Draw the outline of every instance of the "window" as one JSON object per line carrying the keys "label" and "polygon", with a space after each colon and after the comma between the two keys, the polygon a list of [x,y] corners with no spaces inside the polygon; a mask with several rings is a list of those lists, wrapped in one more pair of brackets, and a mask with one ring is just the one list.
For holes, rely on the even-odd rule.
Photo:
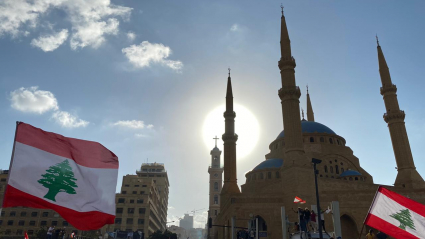
{"label": "window", "polygon": [[331,166],[328,168],[330,169],[330,173],[333,173],[333,167]]}
{"label": "window", "polygon": [[3,221],[4,220],[0,220],[0,225],[2,225]]}
{"label": "window", "polygon": [[133,191],[132,194],[137,194],[137,191]]}
{"label": "window", "polygon": [[125,185],[123,186],[125,187],[129,187],[129,185],[127,184]]}
{"label": "window", "polygon": [[52,221],[52,226],[57,226],[58,222],[59,221]]}
{"label": "window", "polygon": [[40,224],[40,226],[46,226],[47,225],[47,221],[41,221]]}
{"label": "window", "polygon": [[270,179],[272,178],[272,173],[270,172],[267,173],[267,178]]}
{"label": "window", "polygon": [[130,203],[134,203],[134,200],[130,200]]}
{"label": "window", "polygon": [[254,174],[252,179],[255,180],[256,180],[256,174]]}
{"label": "window", "polygon": [[48,217],[48,212],[43,212],[42,215],[42,217]]}
{"label": "window", "polygon": [[22,235],[23,233],[22,229],[18,229],[16,233],[16,235]]}
{"label": "window", "polygon": [[145,191],[140,191],[140,194],[145,194]]}
{"label": "window", "polygon": [[146,209],[144,208],[139,208],[139,214],[145,214]]}
{"label": "window", "polygon": [[29,230],[27,231],[28,235],[33,235],[34,233],[34,231],[33,230]]}
{"label": "window", "polygon": [[275,173],[276,177],[276,178],[280,178],[280,173],[278,171]]}
{"label": "window", "polygon": [[147,185],[142,185],[142,187],[147,187]]}
{"label": "window", "polygon": [[116,208],[116,213],[119,214],[123,213],[123,208]]}
{"label": "window", "polygon": [[358,177],[355,177],[355,180],[358,181]]}
{"label": "window", "polygon": [[135,187],[139,187],[141,185],[136,184],[138,185],[134,185]]}
{"label": "window", "polygon": [[320,137],[320,142],[324,142],[324,138],[322,137]]}
{"label": "window", "polygon": [[329,143],[332,144],[333,144],[333,139],[331,138],[329,138]]}
{"label": "window", "polygon": [[123,191],[120,193],[125,194],[126,194],[126,191]]}
{"label": "window", "polygon": [[314,142],[314,137],[310,137],[310,142]]}
{"label": "window", "polygon": [[120,218],[115,218],[115,224],[121,224],[122,223],[122,219]]}
{"label": "window", "polygon": [[30,221],[29,224],[31,226],[35,226],[35,221]]}
{"label": "window", "polygon": [[2,178],[1,181],[1,182],[5,182],[6,180],[6,178]]}
{"label": "window", "polygon": [[126,223],[129,224],[133,224],[133,218],[127,218]]}
{"label": "window", "polygon": [[214,204],[218,204],[218,195],[215,195],[214,198]]}
{"label": "window", "polygon": [[25,217],[27,213],[25,212],[21,212],[20,215],[21,217]]}
{"label": "window", "polygon": [[337,145],[340,145],[340,142],[337,138]]}
{"label": "window", "polygon": [[9,220],[7,223],[8,226],[9,224],[9,226],[13,225],[13,220]]}
{"label": "window", "polygon": [[134,208],[128,208],[127,213],[130,214],[134,214]]}
{"label": "window", "polygon": [[324,169],[325,173],[327,173],[328,172],[327,167],[325,164]]}
{"label": "window", "polygon": [[341,167],[341,173],[345,172],[344,171],[344,168]]}
{"label": "window", "polygon": [[138,219],[138,224],[141,225],[139,224],[144,224],[144,219]]}
{"label": "window", "polygon": [[263,173],[260,173],[260,179],[264,179],[264,177]]}
{"label": "window", "polygon": [[63,221],[62,225],[64,226],[68,226],[69,225],[67,221]]}
{"label": "window", "polygon": [[216,209],[214,213],[215,215],[216,217],[218,213]]}
{"label": "window", "polygon": [[16,212],[15,211],[11,211],[10,214],[10,216],[16,216]]}
{"label": "window", "polygon": [[20,226],[24,226],[25,225],[25,221],[24,220],[20,220],[19,222],[18,220],[18,225]]}
{"label": "window", "polygon": [[37,217],[38,213],[36,212],[32,212],[31,215],[31,217]]}
{"label": "window", "polygon": [[144,200],[143,202],[143,199],[137,199],[137,203],[139,204],[143,204]]}
{"label": "window", "polygon": [[119,198],[118,201],[118,203],[125,203],[125,199],[123,198]]}
{"label": "window", "polygon": [[5,211],[2,211],[0,215],[3,217],[4,215],[5,217]]}
{"label": "window", "polygon": [[214,182],[214,191],[218,191],[218,182]]}
{"label": "window", "polygon": [[339,170],[339,166],[337,164],[335,167],[336,174],[340,174]]}

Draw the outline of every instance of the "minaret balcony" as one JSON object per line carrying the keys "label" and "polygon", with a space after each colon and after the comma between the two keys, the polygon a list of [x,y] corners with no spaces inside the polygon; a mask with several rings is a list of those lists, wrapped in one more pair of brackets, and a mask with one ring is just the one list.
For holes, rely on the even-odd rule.
{"label": "minaret balcony", "polygon": [[380,87],[380,91],[381,95],[383,95],[390,92],[392,93],[396,93],[397,92],[397,88],[396,85],[392,84],[384,84],[383,87]]}
{"label": "minaret balcony", "polygon": [[384,121],[388,123],[393,122],[400,121],[398,122],[403,122],[405,118],[405,112],[402,110],[396,110],[398,111],[388,112],[383,115]]}
{"label": "minaret balcony", "polygon": [[226,134],[226,133],[222,135],[222,139],[226,145],[226,143],[235,143],[238,139],[238,135],[236,134]]}
{"label": "minaret balcony", "polygon": [[230,111],[230,112],[226,110],[223,114],[224,118],[235,118],[236,117],[236,113],[234,111]]}
{"label": "minaret balcony", "polygon": [[285,99],[286,98],[290,98],[299,99],[301,95],[301,94],[300,90],[298,86],[283,86],[280,90],[279,88],[278,94],[281,100]]}
{"label": "minaret balcony", "polygon": [[278,62],[278,66],[280,70],[288,69],[292,69],[296,67],[296,62],[294,58],[294,57],[290,56],[292,57],[282,57]]}

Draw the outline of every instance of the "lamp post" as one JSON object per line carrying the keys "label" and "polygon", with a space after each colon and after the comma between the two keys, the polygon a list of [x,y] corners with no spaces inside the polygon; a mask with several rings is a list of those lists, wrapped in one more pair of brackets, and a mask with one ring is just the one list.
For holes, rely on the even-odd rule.
{"label": "lamp post", "polygon": [[316,164],[319,164],[323,161],[319,159],[312,158],[312,161],[314,169],[315,184],[316,194],[317,205],[318,217],[318,221],[319,227],[318,225],[319,233],[319,238],[322,239],[323,239],[322,228],[322,227],[321,220],[322,222],[321,215],[320,203],[319,199],[318,186],[317,177],[318,171],[316,168]]}

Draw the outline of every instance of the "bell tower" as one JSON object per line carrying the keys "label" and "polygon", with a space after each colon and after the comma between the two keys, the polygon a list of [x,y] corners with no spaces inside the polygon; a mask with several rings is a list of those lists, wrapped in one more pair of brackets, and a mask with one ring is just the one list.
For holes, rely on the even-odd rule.
{"label": "bell tower", "polygon": [[211,217],[213,221],[218,214],[220,210],[220,195],[222,187],[223,168],[221,166],[221,162],[220,157],[222,152],[217,147],[217,140],[219,139],[217,136],[214,138],[215,142],[215,147],[210,151],[211,159],[211,165],[208,170],[209,176],[209,213],[208,217]]}

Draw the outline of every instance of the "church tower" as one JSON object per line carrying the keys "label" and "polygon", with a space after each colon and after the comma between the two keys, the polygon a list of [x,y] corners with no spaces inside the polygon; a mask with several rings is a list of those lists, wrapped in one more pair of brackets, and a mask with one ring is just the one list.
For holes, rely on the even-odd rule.
{"label": "church tower", "polygon": [[211,217],[213,221],[218,214],[220,210],[220,204],[219,197],[222,187],[222,182],[223,168],[221,168],[221,162],[220,157],[222,152],[217,148],[217,140],[220,138],[215,137],[215,147],[210,151],[211,159],[211,165],[208,170],[209,176],[210,174],[209,183],[209,217]]}
{"label": "church tower", "polygon": [[389,70],[384,55],[377,39],[377,49],[378,53],[379,69],[382,85],[380,92],[384,100],[386,111],[383,117],[388,126],[392,143],[398,172],[394,186],[413,188],[421,188],[425,186],[424,180],[419,174],[416,169],[413,158],[404,121],[405,117],[404,111],[400,110],[396,92],[397,92],[397,87],[392,82]]}

